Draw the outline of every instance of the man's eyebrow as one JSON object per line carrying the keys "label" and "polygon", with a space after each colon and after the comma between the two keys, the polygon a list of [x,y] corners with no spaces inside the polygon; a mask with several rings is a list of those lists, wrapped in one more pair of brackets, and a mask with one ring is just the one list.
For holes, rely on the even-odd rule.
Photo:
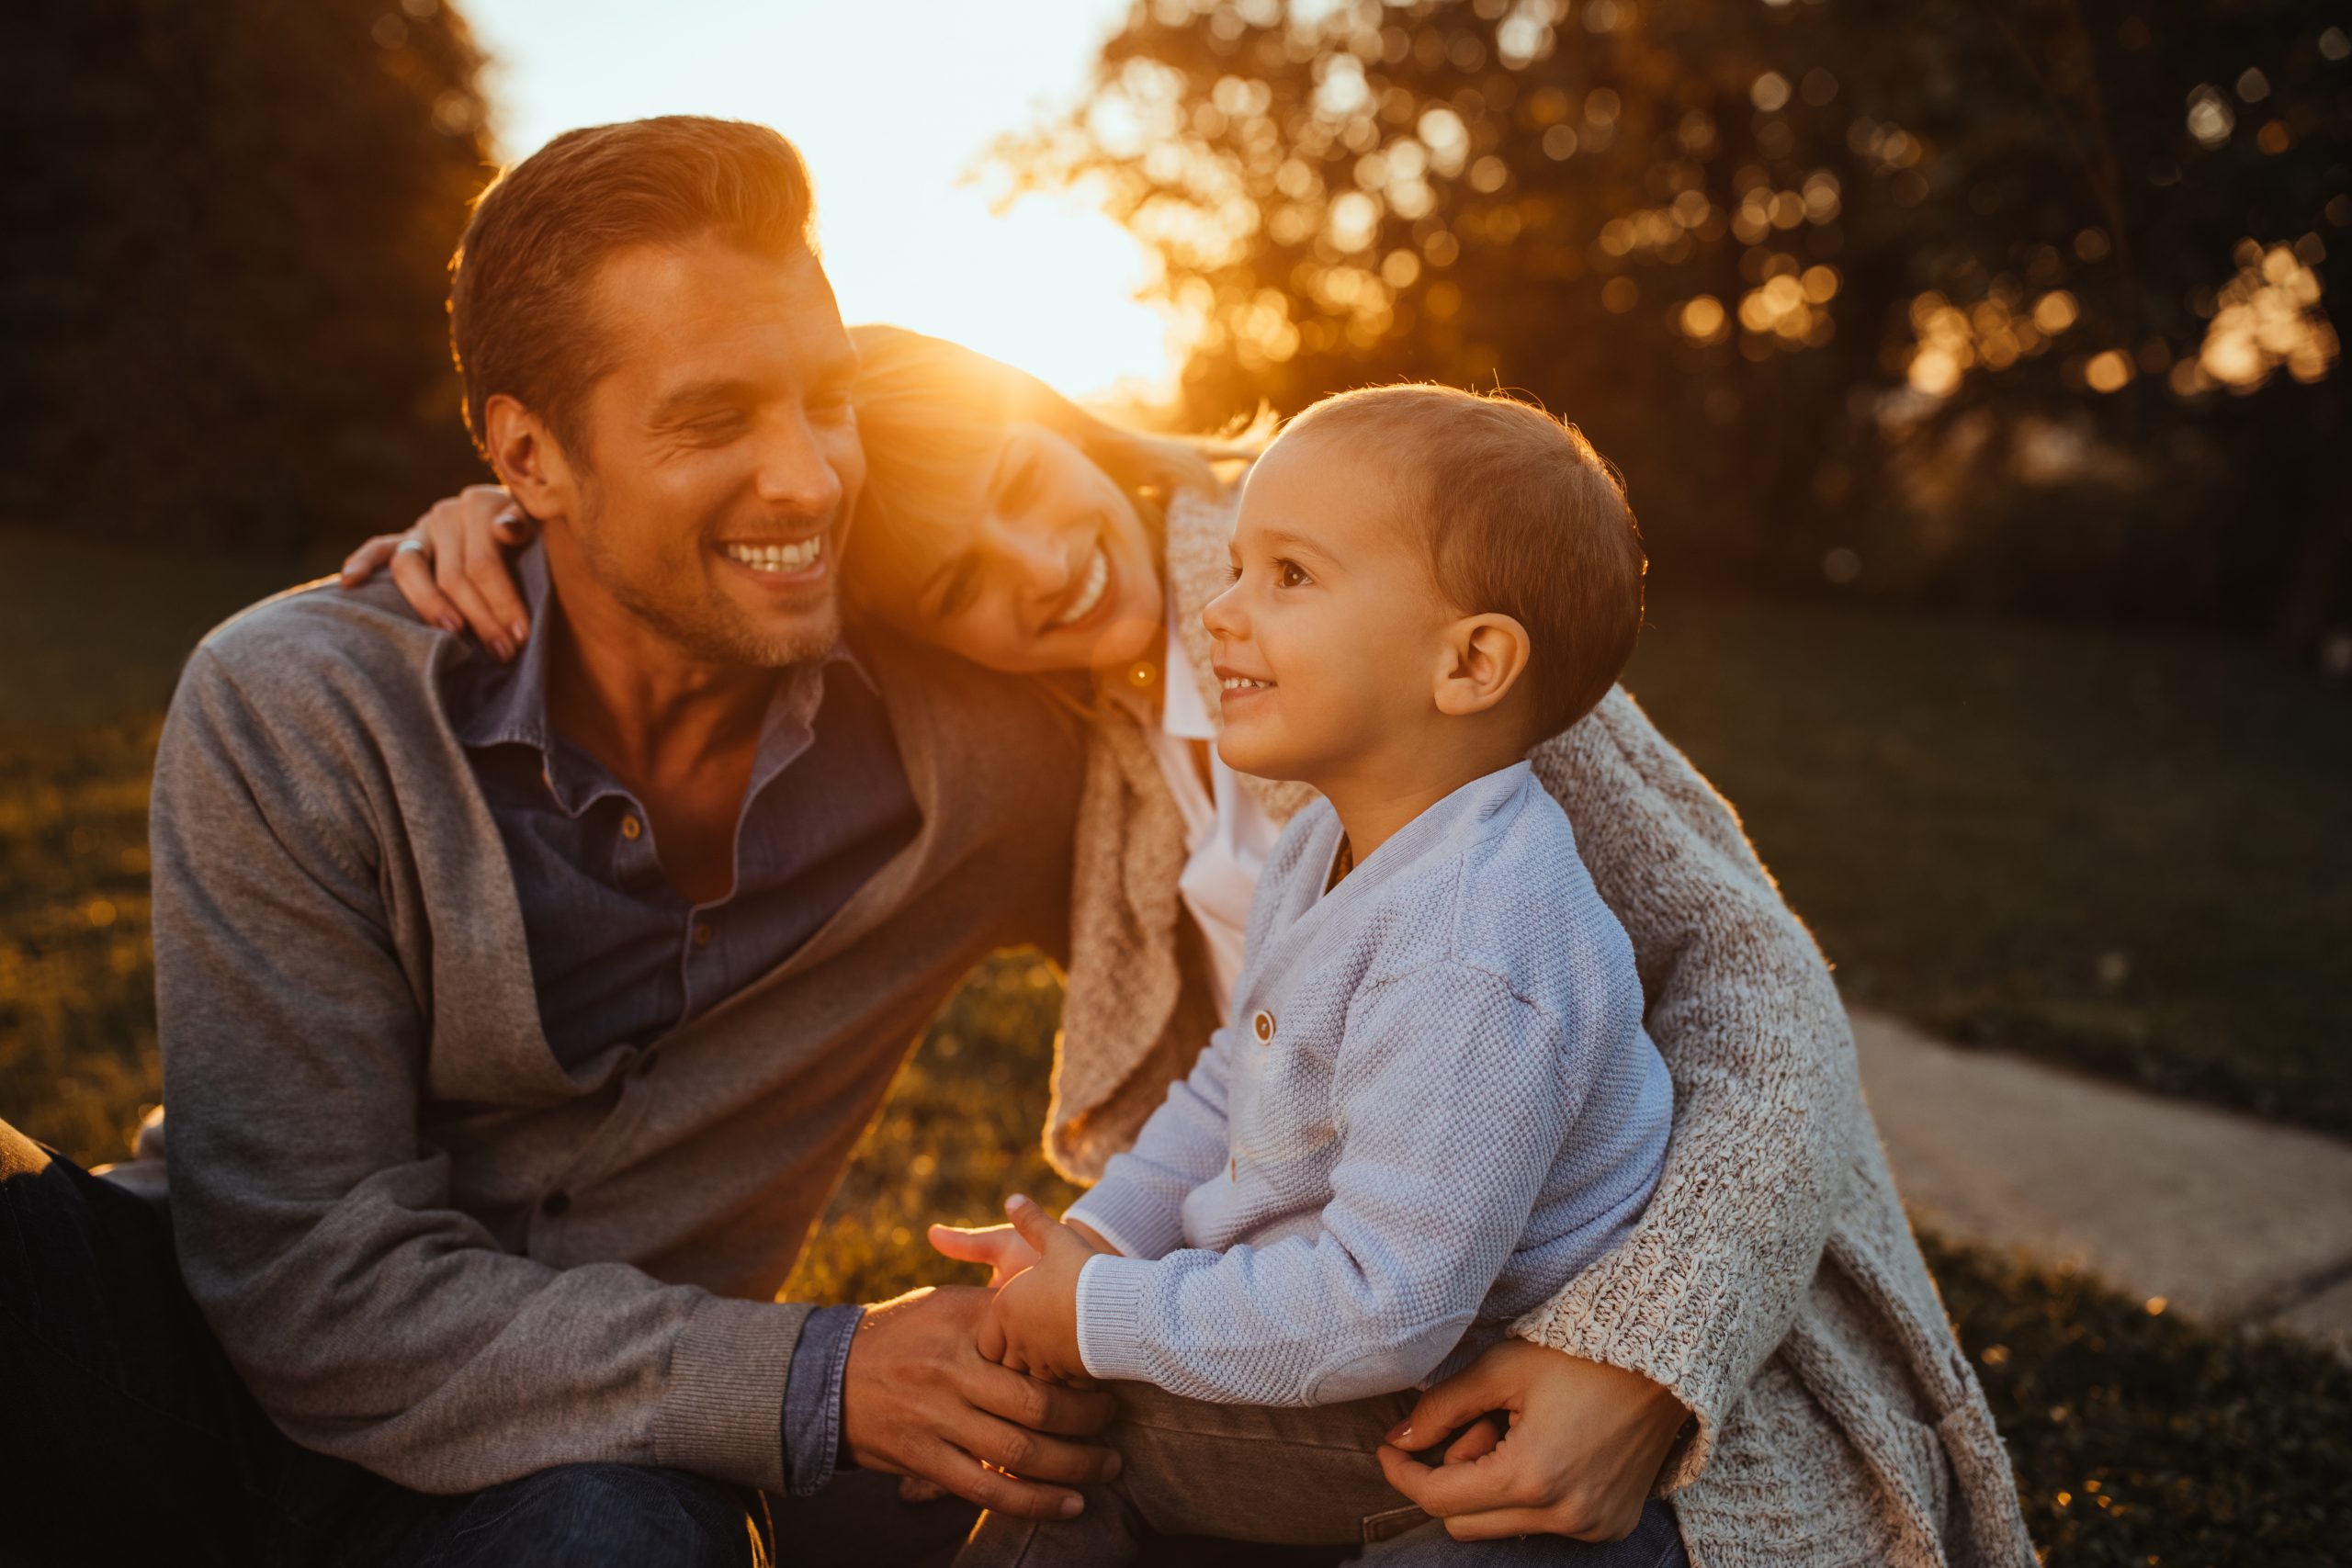
{"label": "man's eyebrow", "polygon": [[844,343],[822,357],[810,370],[807,379],[812,387],[830,387],[842,383],[854,383],[862,367],[862,360],[854,344]]}
{"label": "man's eyebrow", "polygon": [[[713,406],[755,401],[763,394],[763,383],[739,377],[718,376],[690,381],[663,393],[653,403],[647,417],[659,423],[684,412]],[[855,383],[861,363],[854,348],[845,345],[838,351],[828,354],[810,367],[806,379],[810,389],[833,389]]]}
{"label": "man's eyebrow", "polygon": [[649,421],[661,423],[686,412],[711,406],[743,401],[753,394],[752,384],[740,378],[716,377],[686,383],[665,392],[655,400],[648,412]]}

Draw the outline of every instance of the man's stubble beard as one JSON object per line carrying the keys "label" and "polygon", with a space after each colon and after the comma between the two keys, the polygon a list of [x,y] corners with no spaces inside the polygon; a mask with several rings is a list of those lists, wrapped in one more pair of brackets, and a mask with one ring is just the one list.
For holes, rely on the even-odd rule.
{"label": "man's stubble beard", "polygon": [[[750,620],[735,604],[688,565],[681,576],[681,593],[668,598],[634,580],[605,547],[601,487],[591,480],[581,486],[581,515],[574,532],[583,560],[617,604],[690,655],[711,662],[764,669],[779,668],[820,659],[833,649],[841,632],[838,601],[830,594],[822,616],[786,632],[769,632]],[[827,543],[830,558],[834,541],[829,532]]]}

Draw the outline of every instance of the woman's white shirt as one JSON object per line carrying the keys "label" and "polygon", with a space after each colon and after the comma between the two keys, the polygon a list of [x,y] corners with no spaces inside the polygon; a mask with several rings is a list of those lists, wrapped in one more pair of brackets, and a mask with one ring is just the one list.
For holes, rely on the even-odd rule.
{"label": "woman's white shirt", "polygon": [[[1282,828],[1215,751],[1216,729],[1172,615],[1167,645],[1162,725],[1151,737],[1155,753],[1183,819],[1188,862],[1179,880],[1179,892],[1203,937],[1219,1019],[1229,1022],[1234,988],[1241,971],[1249,911],[1258,879]],[[1210,783],[1204,789],[1194,758],[1194,742],[1208,743]]]}

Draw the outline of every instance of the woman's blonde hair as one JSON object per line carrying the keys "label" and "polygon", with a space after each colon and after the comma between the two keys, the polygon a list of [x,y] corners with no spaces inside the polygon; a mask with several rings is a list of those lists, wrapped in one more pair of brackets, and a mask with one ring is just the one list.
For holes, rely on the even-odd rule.
{"label": "woman's blonde hair", "polygon": [[886,324],[850,329],[862,361],[854,398],[868,468],[850,555],[850,585],[854,594],[857,561],[910,562],[937,559],[953,551],[957,530],[983,501],[1008,425],[1036,423],[1069,441],[1129,494],[1157,546],[1164,539],[1165,502],[1178,490],[1225,491],[1217,464],[1254,454],[1256,427],[1226,439],[1159,436],[1122,428],[1089,412],[1032,375],[951,342]]}

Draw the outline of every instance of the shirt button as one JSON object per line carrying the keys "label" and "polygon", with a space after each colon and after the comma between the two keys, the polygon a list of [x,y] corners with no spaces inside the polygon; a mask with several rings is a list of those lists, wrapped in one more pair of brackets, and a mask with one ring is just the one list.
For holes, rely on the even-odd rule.
{"label": "shirt button", "polygon": [[1276,1031],[1276,1022],[1272,1015],[1267,1010],[1260,1010],[1253,1016],[1251,1026],[1256,1038],[1261,1043],[1270,1043],[1273,1038]]}
{"label": "shirt button", "polygon": [[630,840],[636,840],[640,837],[643,830],[643,824],[636,815],[628,815],[622,818],[620,829],[624,838]]}
{"label": "shirt button", "polygon": [[567,1193],[560,1190],[549,1193],[544,1198],[540,1206],[543,1214],[551,1218],[560,1217],[569,1209],[571,1201]]}
{"label": "shirt button", "polygon": [[711,929],[707,923],[697,922],[693,929],[693,942],[696,948],[705,948],[709,945],[712,936]]}

